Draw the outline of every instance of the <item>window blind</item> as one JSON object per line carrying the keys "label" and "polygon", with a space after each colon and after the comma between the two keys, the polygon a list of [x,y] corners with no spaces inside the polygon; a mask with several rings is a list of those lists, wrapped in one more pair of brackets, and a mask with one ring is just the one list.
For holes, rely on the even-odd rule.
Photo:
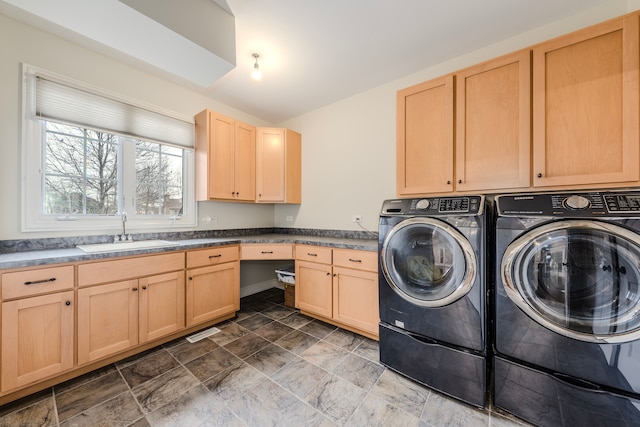
{"label": "window blind", "polygon": [[189,122],[122,101],[97,94],[66,84],[60,83],[39,75],[35,75],[35,96],[31,99],[35,101],[35,106],[32,110],[38,118],[62,122],[128,136],[139,139],[193,149],[194,145],[194,124]]}

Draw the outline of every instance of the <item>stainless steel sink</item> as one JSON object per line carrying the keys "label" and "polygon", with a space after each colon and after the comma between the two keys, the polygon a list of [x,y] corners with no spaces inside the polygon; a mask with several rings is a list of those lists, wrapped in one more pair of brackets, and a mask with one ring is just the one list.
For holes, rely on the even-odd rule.
{"label": "stainless steel sink", "polygon": [[132,241],[113,243],[94,244],[86,245],[77,245],[76,247],[87,253],[119,252],[123,251],[145,249],[162,247],[179,246],[179,243],[165,240],[142,240],[140,241]]}

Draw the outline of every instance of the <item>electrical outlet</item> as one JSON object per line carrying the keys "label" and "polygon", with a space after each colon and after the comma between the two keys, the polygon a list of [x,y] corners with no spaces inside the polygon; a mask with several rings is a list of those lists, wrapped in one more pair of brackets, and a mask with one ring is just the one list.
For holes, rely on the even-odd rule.
{"label": "electrical outlet", "polygon": [[293,220],[293,216],[286,216],[286,221],[288,222],[292,222]]}
{"label": "electrical outlet", "polygon": [[358,214],[354,214],[352,217],[352,221],[355,223],[361,223],[362,221],[362,215]]}

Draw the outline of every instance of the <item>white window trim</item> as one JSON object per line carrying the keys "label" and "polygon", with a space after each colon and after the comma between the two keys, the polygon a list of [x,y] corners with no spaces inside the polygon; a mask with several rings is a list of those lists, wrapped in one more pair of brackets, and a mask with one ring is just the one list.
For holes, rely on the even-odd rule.
{"label": "white window trim", "polygon": [[[33,84],[31,80],[35,74],[51,78],[69,85],[103,96],[107,96],[163,114],[168,114],[167,112],[157,107],[143,104],[138,101],[128,99],[116,94],[109,94],[105,91],[30,65],[22,64],[22,77],[21,156],[21,194],[21,228],[22,232],[69,231],[93,231],[106,234],[118,234],[122,227],[121,215],[87,216],[79,217],[71,215],[47,215],[43,213],[44,193],[44,186],[42,175],[44,169],[41,136],[41,125],[39,120],[33,119],[34,115],[30,110],[35,105],[35,101],[27,98],[33,95],[33,90],[29,91],[29,85]],[[190,229],[197,226],[197,205],[195,201],[194,150],[185,149],[183,168],[183,214],[179,217],[158,217],[138,215],[133,212],[127,212],[127,233],[155,231],[164,232]],[[183,120],[193,122],[193,118],[183,118]],[[131,201],[132,195],[124,194]],[[180,117],[173,113],[169,113],[172,117]]]}

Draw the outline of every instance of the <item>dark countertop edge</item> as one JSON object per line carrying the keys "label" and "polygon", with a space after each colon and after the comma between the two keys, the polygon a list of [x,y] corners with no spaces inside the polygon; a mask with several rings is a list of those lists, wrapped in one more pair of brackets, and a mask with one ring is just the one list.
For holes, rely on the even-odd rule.
{"label": "dark countertop edge", "polygon": [[28,251],[0,254],[0,269],[24,268],[44,265],[91,261],[138,255],[148,255],[205,248],[225,245],[242,244],[259,244],[280,243],[305,244],[335,248],[377,251],[378,247],[378,239],[368,239],[341,237],[332,237],[313,235],[267,233],[256,235],[231,236],[227,238],[208,238],[177,240],[172,240],[181,244],[178,246],[174,246],[101,253],[85,253],[81,250],[76,248],[49,249],[32,251]]}

